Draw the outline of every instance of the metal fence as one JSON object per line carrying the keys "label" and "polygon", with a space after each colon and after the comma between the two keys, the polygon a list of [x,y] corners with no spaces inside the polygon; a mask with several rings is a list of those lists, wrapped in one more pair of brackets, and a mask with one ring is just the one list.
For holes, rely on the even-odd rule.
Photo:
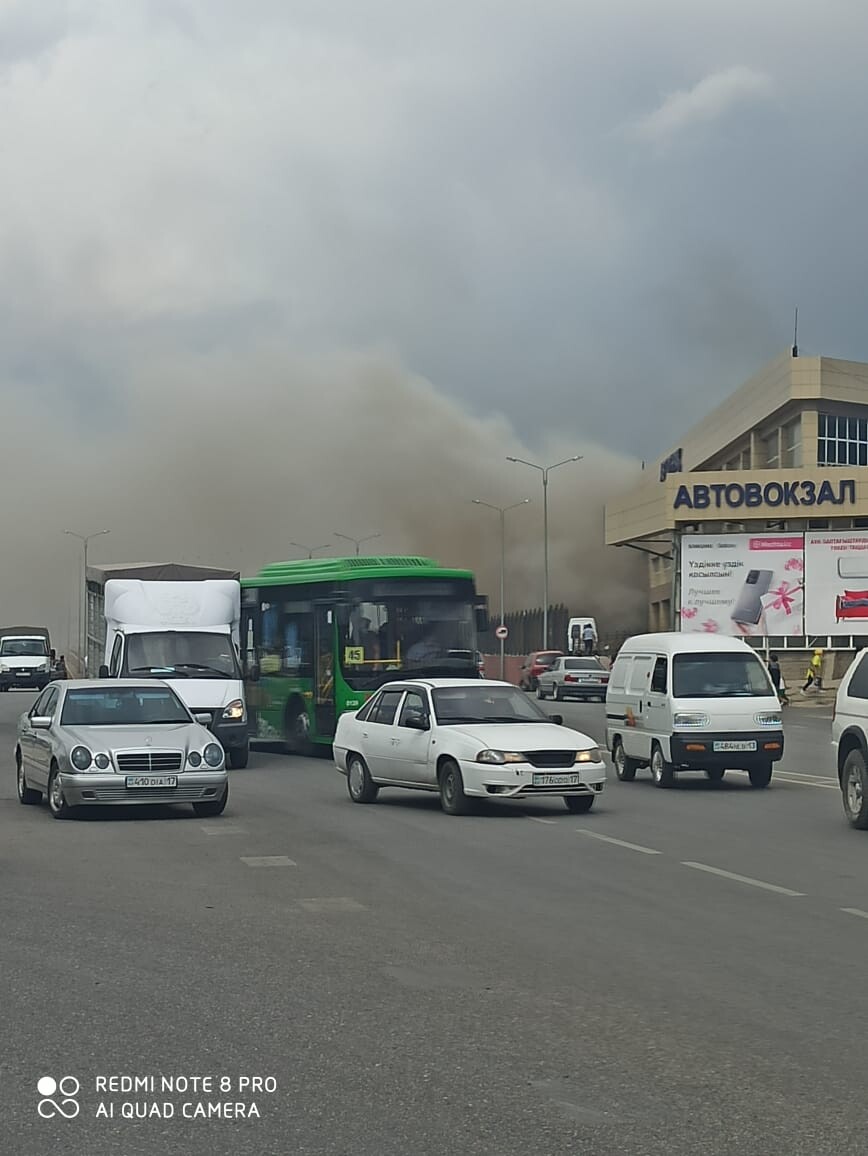
{"label": "metal fence", "polygon": [[[536,608],[507,613],[504,620],[509,633],[505,643],[505,653],[514,656],[524,656],[534,651],[545,649],[543,638],[543,608]],[[573,616],[570,608],[562,604],[550,606],[548,614],[548,642],[551,649],[568,651],[568,621]],[[633,631],[600,631],[597,648],[600,654],[615,653]],[[493,615],[490,622],[491,629],[479,638],[479,649],[486,654],[495,654],[499,652],[500,644],[495,635],[496,621]]]}

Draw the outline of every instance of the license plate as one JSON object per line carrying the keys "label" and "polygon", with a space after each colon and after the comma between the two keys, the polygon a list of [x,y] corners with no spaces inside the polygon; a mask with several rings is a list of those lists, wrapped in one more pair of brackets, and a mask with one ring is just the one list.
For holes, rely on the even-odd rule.
{"label": "license plate", "polygon": [[714,752],[752,752],[757,750],[757,744],[755,740],[747,741],[716,741],[712,744]]}
{"label": "license plate", "polygon": [[533,786],[575,786],[580,784],[580,776],[577,774],[533,774]]}
{"label": "license plate", "polygon": [[153,775],[149,776],[126,776],[126,788],[148,788],[155,787],[172,788],[177,787],[177,776],[171,775]]}

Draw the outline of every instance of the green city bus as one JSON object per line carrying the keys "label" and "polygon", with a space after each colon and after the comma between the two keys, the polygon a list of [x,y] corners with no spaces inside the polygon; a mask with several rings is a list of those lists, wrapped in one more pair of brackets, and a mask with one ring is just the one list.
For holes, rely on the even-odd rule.
{"label": "green city bus", "polygon": [[301,753],[331,742],[340,713],[357,709],[382,683],[405,677],[480,677],[477,661],[477,636],[488,629],[486,598],[477,594],[472,572],[444,567],[425,557],[349,557],[280,562],[265,566],[258,575],[242,580],[241,646],[252,741],[283,744],[287,750]]}

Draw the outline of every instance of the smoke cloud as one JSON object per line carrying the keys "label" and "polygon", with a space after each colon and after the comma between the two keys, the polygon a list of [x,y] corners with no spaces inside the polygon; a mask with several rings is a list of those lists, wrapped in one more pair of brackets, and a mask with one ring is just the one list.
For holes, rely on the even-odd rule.
{"label": "smoke cloud", "polygon": [[405,369],[387,350],[292,359],[281,347],[264,346],[238,354],[150,356],[105,395],[88,399],[86,421],[73,426],[69,410],[53,394],[15,394],[7,404],[0,480],[7,498],[0,513],[0,581],[6,618],[46,623],[60,649],[75,647],[82,546],[63,531],[88,534],[107,527],[111,532],[90,545],[90,562],[175,561],[236,567],[249,575],[266,562],[301,556],[293,541],[338,556],[354,547],[333,537],[336,531],[357,538],[379,534],[362,552],[414,552],[473,569],[493,608],[499,603],[500,522],[496,512],[471,504],[474,497],[501,507],[529,496],[532,503],[507,513],[507,609],[533,608],[542,604],[542,498],[539,472],[505,461],[508,455],[549,463],[579,453],[584,458],[550,474],[550,599],[596,616],[602,629],[629,629],[642,624],[644,571],[640,557],[602,546],[604,499],[638,478],[638,463],[593,446],[552,440],[528,448],[503,417],[478,417]]}

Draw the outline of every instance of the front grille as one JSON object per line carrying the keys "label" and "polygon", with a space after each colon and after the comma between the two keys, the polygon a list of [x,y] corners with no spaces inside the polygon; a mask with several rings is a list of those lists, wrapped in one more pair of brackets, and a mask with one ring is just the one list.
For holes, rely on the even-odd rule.
{"label": "front grille", "polygon": [[123,774],[141,774],[174,772],[181,771],[183,756],[181,751],[146,751],[129,751],[116,753],[115,757],[119,772]]}
{"label": "front grille", "polygon": [[171,803],[194,802],[217,797],[217,789],[198,786],[180,786],[176,788],[138,788],[128,789],[124,786],[101,787],[82,792],[82,801],[86,806],[88,802],[110,803],[124,803],[147,800],[152,803]]}
{"label": "front grille", "polygon": [[534,767],[545,768],[554,768],[573,767],[576,757],[576,750],[557,750],[524,752],[526,758]]}

